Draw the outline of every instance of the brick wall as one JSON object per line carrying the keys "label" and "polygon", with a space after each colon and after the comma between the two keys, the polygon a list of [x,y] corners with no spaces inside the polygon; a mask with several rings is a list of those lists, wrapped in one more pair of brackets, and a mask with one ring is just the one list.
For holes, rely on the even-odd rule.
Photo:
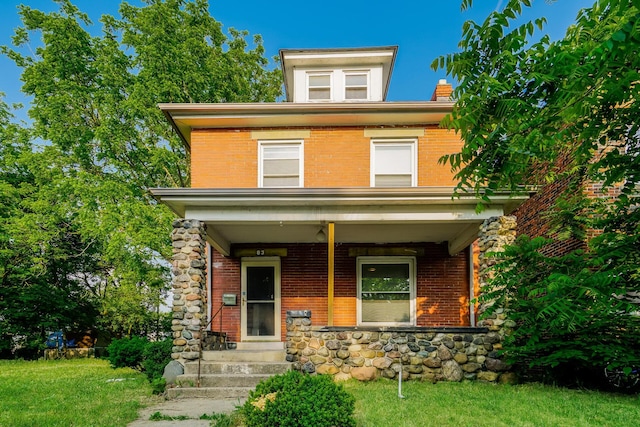
{"label": "brick wall", "polygon": [[[251,130],[213,129],[194,129],[192,133],[191,148],[191,184],[193,188],[255,188],[258,184],[258,141],[251,138]],[[364,136],[364,127],[351,127],[331,128],[310,128],[310,137],[304,139],[304,178],[305,188],[357,187],[370,187],[370,138]],[[418,186],[454,186],[453,175],[449,167],[437,163],[441,155],[458,152],[461,145],[459,137],[452,131],[441,129],[436,125],[427,125],[425,129],[425,135],[418,138]]]}
{"label": "brick wall", "polygon": [[[565,155],[558,160],[554,166],[555,169],[561,178],[557,179],[551,183],[545,184],[541,177],[533,177],[534,181],[530,184],[540,184],[539,189],[533,196],[519,207],[511,214],[517,217],[517,235],[527,235],[531,237],[548,236],[551,230],[550,220],[544,214],[552,209],[559,197],[566,193],[571,185],[574,176],[562,176],[561,174],[568,168],[570,161],[569,155]],[[572,250],[584,247],[584,242],[575,238],[561,239],[556,238],[555,233],[550,235],[555,239],[553,243],[543,248],[542,252],[546,255],[551,256],[555,256],[564,254]],[[540,168],[540,175],[547,170]]]}
{"label": "brick wall", "polygon": [[235,130],[221,130],[193,129],[191,137],[191,188],[249,188],[257,186],[258,154],[257,143],[250,139],[251,131]]}
{"label": "brick wall", "polygon": [[[237,306],[225,306],[222,311],[222,329],[229,334],[229,339],[231,342],[240,340],[240,311],[241,297],[240,293],[241,281],[241,264],[239,259],[225,257],[211,247],[212,252],[211,257],[211,267],[212,287],[214,291],[211,296],[212,315],[216,313],[222,304],[222,295],[225,293],[237,294]],[[220,331],[220,315],[212,320],[211,330]]]}
{"label": "brick wall", "polygon": [[[420,244],[403,244],[402,247],[420,247],[425,249],[425,256],[417,256],[417,326],[469,326],[469,279],[468,250],[454,257],[449,256],[445,244],[424,243]],[[281,245],[261,245],[261,247],[287,247],[288,255],[281,258],[281,304],[282,338],[285,337],[285,314],[291,310],[312,310],[315,324],[327,324],[327,244],[301,244]],[[229,334],[229,341],[240,341],[240,278],[241,264],[239,259],[224,257],[214,250],[212,268],[213,291],[212,306],[214,313],[220,307],[223,292],[238,294],[238,306],[223,308],[223,330]],[[352,326],[356,324],[356,257],[347,256],[351,246],[363,247],[371,245],[358,245],[338,244],[335,253],[334,316],[334,326]],[[214,319],[213,330],[219,330],[219,319]]]}

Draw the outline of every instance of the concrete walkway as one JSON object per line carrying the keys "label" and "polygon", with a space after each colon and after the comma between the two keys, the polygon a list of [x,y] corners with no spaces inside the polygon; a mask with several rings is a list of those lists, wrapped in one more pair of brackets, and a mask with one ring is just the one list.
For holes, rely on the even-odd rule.
{"label": "concrete walkway", "polygon": [[[244,399],[220,399],[220,400],[204,398],[182,398],[170,400],[145,408],[140,411],[138,420],[128,424],[128,427],[173,427],[177,426],[188,427],[210,427],[211,420],[199,420],[202,415],[211,415],[215,413],[231,413],[236,407],[244,403]],[[149,421],[150,416],[157,412],[164,416],[173,417],[188,417],[188,419],[180,420]]]}

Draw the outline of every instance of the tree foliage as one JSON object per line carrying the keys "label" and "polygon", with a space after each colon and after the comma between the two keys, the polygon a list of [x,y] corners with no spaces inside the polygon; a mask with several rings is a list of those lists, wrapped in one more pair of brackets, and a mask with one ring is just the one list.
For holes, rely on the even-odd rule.
{"label": "tree foliage", "polygon": [[[458,191],[473,191],[487,203],[496,189],[521,191],[524,184],[543,184],[568,176],[581,182],[581,187],[559,197],[555,208],[553,240],[571,235],[583,239],[590,231],[597,231],[584,252],[573,252],[555,257],[542,256],[543,250],[552,240],[523,240],[507,251],[492,290],[486,296],[512,308],[518,321],[508,353],[537,357],[532,363],[550,367],[569,360],[600,366],[612,362],[627,366],[640,365],[637,336],[639,329],[638,305],[631,302],[640,296],[640,211],[639,207],[640,169],[640,107],[638,101],[640,86],[640,2],[636,0],[597,1],[590,7],[580,11],[562,39],[553,42],[547,35],[539,35],[545,24],[545,18],[522,22],[522,13],[532,0],[509,0],[504,9],[493,12],[481,23],[469,21],[464,24],[459,52],[440,57],[431,66],[443,68],[460,83],[453,94],[457,105],[445,124],[460,133],[465,142],[462,151],[442,157],[441,161],[450,164],[459,178]],[[553,167],[564,159],[570,160],[563,168]],[[472,6],[472,0],[463,0],[463,9]],[[624,351],[624,345],[635,347],[634,351]]]}
{"label": "tree foliage", "polygon": [[[141,8],[122,2],[118,17],[103,15],[100,29],[69,0],[57,0],[59,11],[46,13],[25,5],[18,6],[23,25],[15,30],[13,46],[0,48],[22,69],[23,92],[33,98],[28,110],[32,122],[21,127],[13,123],[8,105],[0,109],[0,148],[3,158],[0,167],[0,216],[7,221],[0,228],[0,245],[1,304],[22,306],[23,290],[40,283],[43,288],[33,294],[49,299],[55,286],[62,286],[65,303],[73,293],[67,286],[77,287],[81,302],[99,310],[98,325],[119,336],[145,332],[169,284],[170,230],[173,213],[155,201],[148,190],[154,187],[184,187],[189,186],[188,153],[156,105],[162,102],[249,102],[275,101],[281,92],[280,70],[270,68],[259,35],[247,42],[248,32],[229,29],[229,35],[223,34],[222,25],[210,16],[207,0],[145,0]],[[37,324],[40,331],[54,327],[42,321],[12,319],[12,335]],[[56,322],[56,328],[76,326],[69,320]],[[51,312],[62,313],[62,303],[51,304]],[[69,306],[71,313],[92,313]],[[65,280],[51,280],[53,274]],[[0,321],[10,322],[5,314]]]}

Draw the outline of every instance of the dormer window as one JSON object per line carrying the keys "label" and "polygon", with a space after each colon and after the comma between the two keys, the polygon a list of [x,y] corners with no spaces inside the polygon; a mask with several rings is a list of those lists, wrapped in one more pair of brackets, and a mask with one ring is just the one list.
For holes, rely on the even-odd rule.
{"label": "dormer window", "polygon": [[369,73],[357,72],[345,72],[345,100],[368,100]]}
{"label": "dormer window", "polygon": [[331,73],[310,73],[307,75],[308,89],[308,100],[313,101],[324,100],[329,101],[332,99],[331,94]]}
{"label": "dormer window", "polygon": [[300,103],[315,102],[323,103],[358,102],[384,102],[387,95],[391,73],[396,55],[397,47],[393,46],[385,47],[322,49],[282,49],[280,54],[284,77],[286,100],[290,102]]}
{"label": "dormer window", "polygon": [[330,102],[339,102],[366,101],[370,100],[370,80],[371,70],[348,70],[337,69],[328,71],[306,71],[306,89],[307,87],[306,101],[311,102],[325,101]]}

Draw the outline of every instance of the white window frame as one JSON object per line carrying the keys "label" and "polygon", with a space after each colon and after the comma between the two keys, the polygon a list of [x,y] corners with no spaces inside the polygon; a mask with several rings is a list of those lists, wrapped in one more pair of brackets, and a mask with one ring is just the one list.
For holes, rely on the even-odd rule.
{"label": "white window frame", "polygon": [[[360,102],[367,101],[371,99],[371,74],[370,69],[364,69],[360,70],[355,69],[343,70],[343,83],[342,87],[343,95],[344,100],[350,102]],[[366,96],[364,99],[356,98],[347,98],[347,88],[362,88],[362,85],[348,86],[346,80],[349,75],[366,75],[366,83],[364,88],[366,89]]]}
{"label": "white window frame", "polygon": [[[417,187],[418,175],[418,149],[417,138],[387,139],[381,139],[377,138],[371,140],[370,151],[370,187],[376,187],[376,176],[377,176],[375,168],[376,164],[376,147],[381,146],[402,146],[411,148],[411,180],[410,187]],[[392,187],[385,187],[388,188],[394,188]],[[384,187],[378,187],[381,188],[386,188]]]}
{"label": "white window frame", "polygon": [[[258,141],[258,187],[263,188],[293,188],[304,187],[304,141],[296,139],[297,140],[278,140]],[[294,146],[298,148],[298,186],[274,186],[264,187],[264,151],[266,147],[283,147],[286,146],[290,147]]]}
{"label": "white window frame", "polygon": [[[334,72],[325,70],[323,71],[307,71],[305,79],[306,97],[308,102],[330,102],[334,100],[335,88],[335,79]],[[328,87],[329,91],[329,98],[325,99],[312,99],[310,95],[311,90],[310,79],[313,76],[329,76],[329,83]],[[323,85],[319,88],[325,88]],[[318,88],[316,85],[314,88]]]}
{"label": "white window frame", "polygon": [[[362,256],[357,258],[357,305],[356,309],[357,313],[357,322],[358,326],[415,326],[416,320],[416,300],[417,278],[416,257],[382,256]],[[409,302],[410,319],[409,322],[366,322],[362,321],[362,265],[373,264],[409,264],[409,279],[410,283]]]}

